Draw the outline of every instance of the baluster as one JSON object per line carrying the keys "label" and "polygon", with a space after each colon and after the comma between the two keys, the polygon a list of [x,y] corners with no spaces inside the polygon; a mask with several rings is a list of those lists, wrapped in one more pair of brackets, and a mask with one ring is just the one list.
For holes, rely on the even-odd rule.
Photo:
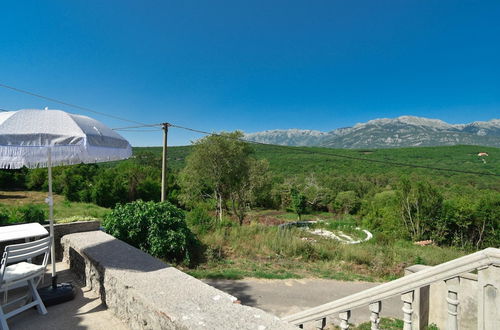
{"label": "baluster", "polygon": [[403,302],[403,308],[402,308],[404,315],[403,322],[404,320],[404,325],[403,330],[412,330],[412,315],[413,311],[412,306],[414,299],[414,291],[409,291],[411,292],[404,293],[401,297],[401,298]]}
{"label": "baluster", "polygon": [[458,311],[458,306],[459,302],[458,299],[458,293],[460,281],[458,276],[445,281],[447,286],[447,291],[448,291],[446,300],[447,300],[448,309],[447,328],[449,330],[458,330],[458,317],[457,319]]}
{"label": "baluster", "polygon": [[343,330],[348,330],[349,328],[349,319],[351,315],[351,310],[339,313],[339,317],[341,321],[340,324],[340,328]]}
{"label": "baluster", "polygon": [[371,312],[370,320],[371,322],[371,330],[379,330],[380,328],[379,326],[380,320],[381,304],[382,306],[381,301],[379,301],[369,305],[369,308]]}
{"label": "baluster", "polygon": [[323,330],[326,326],[326,317],[323,318],[318,320],[316,320],[316,328],[319,330]]}
{"label": "baluster", "polygon": [[492,265],[484,268],[478,269],[478,313],[477,317],[478,321],[478,329],[484,330],[485,329],[500,329],[500,266]]}

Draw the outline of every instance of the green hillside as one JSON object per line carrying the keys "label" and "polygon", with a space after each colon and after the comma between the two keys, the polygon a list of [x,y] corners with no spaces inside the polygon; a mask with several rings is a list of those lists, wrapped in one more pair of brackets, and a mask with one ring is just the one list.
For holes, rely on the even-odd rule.
{"label": "green hillside", "polygon": [[[492,175],[478,175],[409,167],[389,165],[360,160],[348,159],[332,156],[337,155],[382,161],[402,163],[414,165],[493,174],[500,174],[500,149],[492,147],[470,146],[416,147],[411,148],[358,150],[309,147],[290,147],[254,145],[255,156],[260,159],[268,159],[273,175],[284,177],[292,175],[301,175],[311,173],[332,175],[337,176],[341,174],[349,176],[354,175],[394,177],[398,177],[404,174],[408,175],[431,176],[436,182],[446,185],[452,183],[472,186],[482,189],[492,189],[500,191],[500,178]],[[189,145],[179,147],[169,147],[168,152],[169,167],[175,170],[181,169],[184,165],[191,148]],[[161,147],[136,147],[133,152],[142,152],[146,151],[161,154]],[[480,152],[486,152],[490,156],[480,157],[476,156]]]}

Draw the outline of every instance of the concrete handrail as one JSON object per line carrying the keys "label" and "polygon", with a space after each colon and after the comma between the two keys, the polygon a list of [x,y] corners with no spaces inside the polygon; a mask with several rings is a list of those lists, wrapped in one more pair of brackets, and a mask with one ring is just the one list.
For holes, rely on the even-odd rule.
{"label": "concrete handrail", "polygon": [[283,317],[282,320],[298,325],[324,318],[335,313],[344,312],[389,298],[406,293],[442,280],[446,280],[474,270],[483,268],[495,265],[500,266],[500,249],[492,248],[488,248],[481,251],[443,263],[404,277],[334,301],[307,310]]}

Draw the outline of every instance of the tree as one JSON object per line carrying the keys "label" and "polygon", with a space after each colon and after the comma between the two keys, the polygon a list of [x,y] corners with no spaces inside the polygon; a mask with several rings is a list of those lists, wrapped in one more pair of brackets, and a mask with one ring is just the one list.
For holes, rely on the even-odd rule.
{"label": "tree", "polygon": [[301,221],[301,215],[305,213],[306,209],[307,203],[306,197],[295,188],[290,189],[291,205],[294,212],[298,215],[298,220]]}
{"label": "tree", "polygon": [[338,193],[335,199],[335,208],[341,210],[342,213],[346,214],[350,213],[350,214],[354,213],[358,210],[360,206],[360,202],[358,197],[354,191],[343,191]]}
{"label": "tree", "polygon": [[500,244],[500,193],[496,192],[491,192],[484,195],[480,200],[478,204],[476,213],[477,221],[476,226],[478,234],[478,238],[476,242],[476,246],[479,250],[480,247],[498,247]]}
{"label": "tree", "polygon": [[195,142],[193,151],[187,158],[185,167],[181,173],[181,186],[183,190],[183,202],[187,205],[193,205],[198,201],[209,198],[215,198],[217,215],[222,221],[223,211],[227,206],[230,201],[232,210],[242,224],[244,212],[249,196],[246,192],[250,181],[252,161],[251,155],[253,151],[249,144],[239,140],[243,137],[243,132],[235,132],[208,136]]}
{"label": "tree", "polygon": [[407,178],[402,178],[399,185],[398,193],[398,197],[402,219],[413,240],[424,239],[426,235],[429,235],[434,223],[438,220],[442,213],[443,201],[443,197],[436,187],[430,183],[425,181],[415,180],[411,181]]}

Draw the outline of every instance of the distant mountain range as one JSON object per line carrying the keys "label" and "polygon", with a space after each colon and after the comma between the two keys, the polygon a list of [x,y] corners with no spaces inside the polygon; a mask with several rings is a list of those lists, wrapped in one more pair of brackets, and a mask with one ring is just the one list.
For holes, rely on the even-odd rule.
{"label": "distant mountain range", "polygon": [[311,130],[292,129],[280,130],[270,130],[261,132],[245,134],[245,138],[252,141],[273,144],[293,146],[319,146],[335,148],[380,148],[453,145],[476,145],[500,147],[500,119],[494,119],[485,122],[479,121],[466,124],[449,124],[441,120],[410,116],[403,116],[393,119],[386,118],[371,120],[365,123],[359,123],[351,127],[341,128],[326,132]]}

